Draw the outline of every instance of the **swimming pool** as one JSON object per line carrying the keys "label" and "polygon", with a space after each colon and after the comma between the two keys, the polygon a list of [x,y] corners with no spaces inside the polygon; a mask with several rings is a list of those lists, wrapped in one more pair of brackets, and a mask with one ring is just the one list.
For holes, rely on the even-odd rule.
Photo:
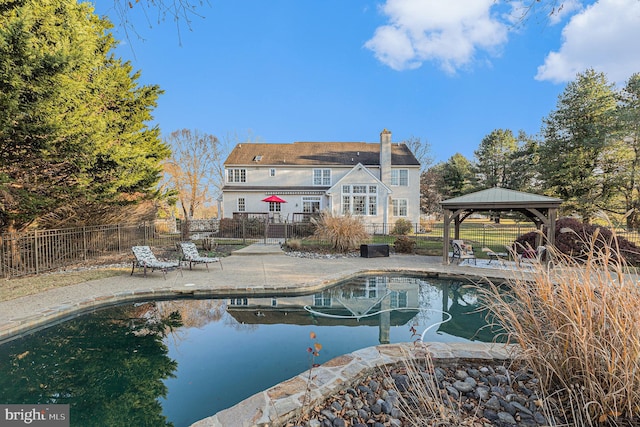
{"label": "swimming pool", "polygon": [[314,331],[323,347],[316,362],[322,363],[337,356],[380,343],[413,341],[426,328],[425,341],[465,342],[470,340],[491,341],[494,336],[487,328],[474,287],[464,279],[443,279],[391,275],[360,277],[318,293],[292,297],[242,297],[221,299],[161,301],[130,304],[97,311],[15,340],[0,346],[0,403],[67,403],[71,405],[71,424],[81,426],[166,425],[187,426],[309,368],[307,348],[310,344],[309,333]]}

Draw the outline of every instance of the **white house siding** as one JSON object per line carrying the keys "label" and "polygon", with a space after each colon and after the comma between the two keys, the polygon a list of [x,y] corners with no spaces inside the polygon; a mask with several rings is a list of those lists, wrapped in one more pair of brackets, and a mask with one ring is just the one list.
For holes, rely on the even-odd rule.
{"label": "white house siding", "polygon": [[[393,167],[392,170],[408,170],[408,186],[404,186],[388,184],[391,190],[389,206],[390,210],[389,217],[389,222],[394,224],[397,219],[402,218],[414,223],[418,223],[420,218],[420,172],[419,168],[405,167]],[[407,200],[407,216],[393,216],[391,199],[403,200]]]}
{"label": "white house siding", "polygon": [[[378,179],[380,171],[379,167],[366,168],[371,174],[362,171],[349,174],[353,167],[312,168],[300,167],[272,167],[268,165],[260,166],[251,165],[234,167],[229,169],[244,169],[246,173],[246,182],[227,182],[227,186],[233,186],[234,190],[225,190],[223,200],[223,213],[226,218],[232,217],[234,212],[238,212],[238,199],[245,198],[245,212],[269,212],[269,204],[261,200],[274,193],[288,202],[281,204],[280,215],[282,219],[293,219],[293,213],[303,213],[303,197],[320,197],[320,209],[329,209],[335,214],[342,214],[342,190],[339,186],[329,195],[322,195],[329,187],[321,185],[313,186],[313,169],[331,169],[331,185],[377,185],[377,215],[363,215],[363,220],[367,223],[394,223],[399,217],[415,223],[419,221],[419,169],[403,167],[393,168],[408,170],[408,186],[386,185],[391,192],[379,181],[372,179],[371,175]],[[407,216],[393,216],[392,199],[407,200]],[[275,169],[275,176],[270,176],[270,169]]]}
{"label": "white house siding", "polygon": [[[287,167],[266,165],[250,165],[248,166],[234,166],[226,169],[246,169],[246,182],[241,183],[225,181],[227,186],[233,186],[233,190],[225,189],[223,197],[223,215],[227,218],[232,217],[234,212],[238,212],[237,202],[239,198],[245,198],[245,212],[269,212],[269,204],[261,200],[272,194],[276,194],[287,202],[282,204],[280,214],[283,219],[292,219],[294,213],[302,213],[304,197],[320,197],[320,209],[326,209],[331,207],[331,199],[324,194],[327,189],[346,174],[352,168],[342,167],[319,167],[315,168],[292,166]],[[313,169],[329,169],[331,178],[330,185],[314,185],[313,176]],[[271,176],[271,169],[275,169],[275,176]],[[225,171],[225,180],[227,176]]]}
{"label": "white house siding", "polygon": [[[297,142],[286,144],[243,143],[236,146],[225,162],[225,172],[231,169],[244,169],[245,182],[230,182],[226,172],[221,205],[223,217],[230,218],[238,210],[238,199],[244,199],[244,212],[257,213],[269,213],[269,204],[261,200],[273,193],[288,202],[280,205],[280,219],[293,220],[293,214],[303,213],[304,197],[320,197],[320,210],[328,209],[337,214],[343,214],[343,186],[349,186],[352,205],[350,209],[357,205],[356,213],[364,212],[363,219],[366,223],[392,224],[400,217],[415,223],[420,219],[419,200],[419,164],[411,152],[402,144],[391,144],[391,133],[385,129],[380,135],[380,143],[315,143]],[[314,183],[314,169],[331,171],[330,182]],[[396,169],[406,171],[406,185],[392,185],[392,177],[397,177]],[[375,213],[371,212],[369,204],[372,198],[371,185],[376,185],[376,197]],[[394,212],[393,201],[402,203],[403,212]],[[366,186],[366,200],[362,196],[362,186]],[[381,180],[381,169],[386,170]],[[366,204],[366,209],[362,209],[364,199]]]}

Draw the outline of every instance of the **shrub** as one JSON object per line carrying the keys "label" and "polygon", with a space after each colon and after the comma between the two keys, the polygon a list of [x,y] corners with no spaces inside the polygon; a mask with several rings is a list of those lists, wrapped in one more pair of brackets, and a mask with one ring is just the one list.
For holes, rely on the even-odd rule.
{"label": "shrub", "polygon": [[551,425],[591,426],[596,425],[640,425],[640,327],[640,289],[633,276],[626,274],[626,265],[609,246],[599,247],[597,238],[572,244],[572,248],[579,247],[585,257],[580,263],[572,257],[558,253],[552,254],[561,267],[550,270],[543,265],[537,266],[533,272],[508,282],[511,293],[508,297],[494,285],[482,290],[489,311],[506,331],[510,342],[518,343],[520,350],[518,355],[533,371],[540,380],[547,397],[543,401],[547,408],[560,407],[555,413],[565,413],[566,420],[549,420]]}
{"label": "shrub", "polygon": [[431,219],[427,219],[421,218],[420,221],[420,227],[422,232],[428,233],[432,232],[434,227],[435,221]]}
{"label": "shrub", "polygon": [[[640,248],[626,239],[616,236],[609,228],[582,222],[573,218],[562,218],[556,222],[555,245],[556,251],[577,260],[586,260],[589,255],[589,248],[592,241],[597,251],[608,247],[614,249],[612,256],[622,255],[625,262],[635,265],[640,264]],[[533,231],[520,236],[515,241],[513,250],[521,254],[528,248],[535,248],[539,232]]]}
{"label": "shrub", "polygon": [[396,239],[394,243],[394,248],[397,253],[414,253],[415,248],[416,244],[415,240],[405,236],[401,236]]}
{"label": "shrub", "polygon": [[316,224],[316,230],[313,237],[329,242],[334,250],[340,252],[346,252],[359,246],[360,243],[369,239],[369,235],[366,231],[363,223],[359,218],[348,215],[344,216],[334,216],[330,211],[323,211],[319,220],[313,220]]}
{"label": "shrub", "polygon": [[392,231],[392,234],[401,235],[406,235],[410,233],[412,231],[413,227],[411,222],[405,219],[401,218],[395,222],[395,225]]}
{"label": "shrub", "polygon": [[302,241],[299,239],[289,239],[285,242],[284,246],[285,246],[290,249],[295,251],[299,251],[302,247]]}

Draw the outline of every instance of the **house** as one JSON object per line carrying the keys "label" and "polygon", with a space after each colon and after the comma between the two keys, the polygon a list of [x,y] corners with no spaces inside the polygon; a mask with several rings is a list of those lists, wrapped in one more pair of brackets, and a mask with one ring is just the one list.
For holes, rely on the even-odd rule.
{"label": "house", "polygon": [[[239,214],[266,214],[275,221],[299,222],[311,214],[327,209],[338,215],[349,213],[360,216],[369,224],[393,224],[399,217],[417,224],[420,216],[420,164],[412,152],[404,143],[391,143],[391,132],[385,129],[380,133],[380,143],[348,142],[297,142],[286,144],[256,143],[241,143],[236,146],[225,161],[225,184],[222,190],[222,217],[229,218]],[[278,196],[270,201],[263,201],[271,196]]]}

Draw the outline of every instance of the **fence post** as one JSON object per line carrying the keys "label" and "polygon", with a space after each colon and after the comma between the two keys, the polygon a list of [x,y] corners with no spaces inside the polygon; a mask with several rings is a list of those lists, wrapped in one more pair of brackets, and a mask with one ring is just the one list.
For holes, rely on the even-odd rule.
{"label": "fence post", "polygon": [[35,254],[34,258],[35,268],[35,273],[39,275],[39,252],[38,247],[39,249],[38,234],[38,230],[35,230],[34,235],[34,246]]}
{"label": "fence post", "polygon": [[265,220],[264,235],[264,243],[266,246],[267,242],[268,231],[269,225],[269,221],[268,216]]}
{"label": "fence post", "polygon": [[117,225],[117,236],[118,248],[118,252],[120,252],[122,251],[121,244],[121,225],[119,222]]}
{"label": "fence post", "polygon": [[83,259],[85,262],[87,258],[86,253],[87,255],[87,249],[86,232],[86,228],[87,227],[83,226]]}
{"label": "fence post", "polygon": [[245,223],[245,216],[243,215],[241,215],[241,225],[242,241],[243,245],[246,244],[246,237],[245,230],[246,232]]}
{"label": "fence post", "polygon": [[483,247],[486,246],[486,224],[483,224],[483,230],[482,245]]}

